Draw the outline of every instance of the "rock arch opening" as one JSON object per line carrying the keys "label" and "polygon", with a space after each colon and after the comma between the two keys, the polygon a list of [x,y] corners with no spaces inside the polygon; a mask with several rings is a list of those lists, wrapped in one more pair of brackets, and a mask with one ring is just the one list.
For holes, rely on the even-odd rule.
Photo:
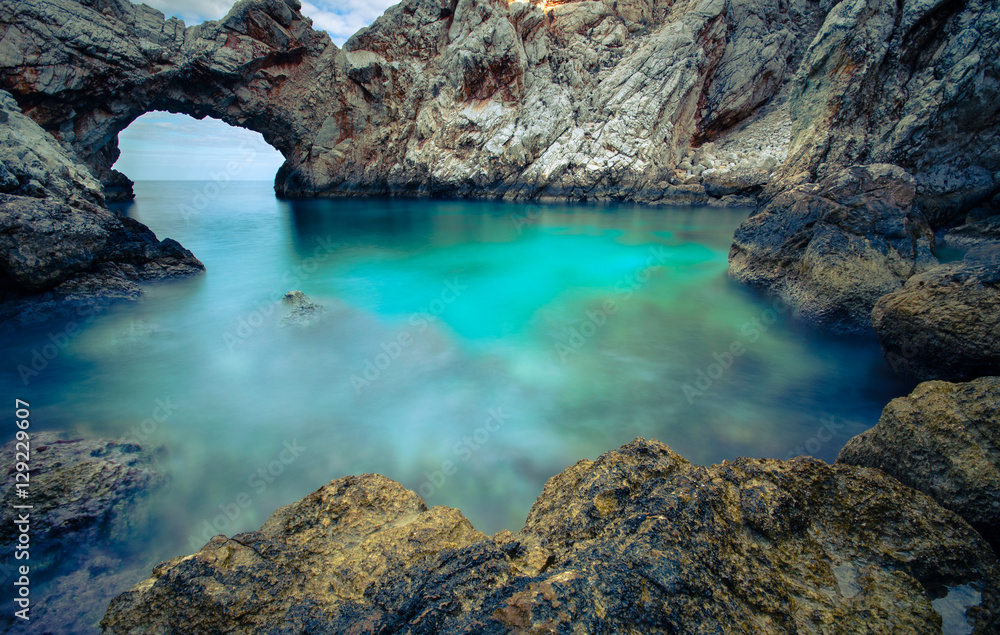
{"label": "rock arch opening", "polygon": [[[230,125],[217,119],[207,117],[200,120],[184,115],[154,110],[139,117],[117,136],[117,148],[120,154],[111,168],[115,173],[124,175],[123,187],[128,187],[131,181],[162,180],[202,181],[207,180],[242,181],[273,181],[285,158],[274,147],[268,144],[260,133]],[[106,182],[105,187],[107,192],[112,187]]]}

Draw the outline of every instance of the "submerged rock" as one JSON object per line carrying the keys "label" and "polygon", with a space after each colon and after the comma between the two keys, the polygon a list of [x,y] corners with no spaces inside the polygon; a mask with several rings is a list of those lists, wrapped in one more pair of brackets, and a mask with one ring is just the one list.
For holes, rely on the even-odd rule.
{"label": "submerged rock", "polygon": [[[426,506],[421,498],[389,479],[374,474],[337,479],[302,500],[277,511],[258,531],[213,538],[200,552],[159,564],[150,578],[113,600],[101,625],[105,633],[170,633],[180,624],[193,633],[338,632],[394,633],[621,632],[893,632],[940,633],[945,603],[977,633],[993,632],[1000,622],[1000,568],[990,546],[958,516],[876,470],[828,464],[807,457],[789,461],[743,459],[710,467],[695,467],[658,442],[639,439],[594,461],[581,461],[550,480],[520,532],[484,536],[455,509]],[[958,600],[948,592],[956,587],[969,591]]]}
{"label": "submerged rock", "polygon": [[[24,622],[6,610],[0,617],[0,631],[30,635],[62,634],[81,635],[95,633],[108,602],[123,589],[140,581],[149,568],[148,556],[129,553],[136,540],[141,540],[157,521],[152,499],[165,485],[167,478],[159,468],[160,449],[150,449],[120,440],[72,438],[63,433],[44,432],[31,434],[29,496],[23,499],[16,496],[14,472],[5,470],[0,480],[0,520],[5,528],[0,546],[9,555],[9,566],[0,571],[0,584],[9,589],[17,577],[16,564],[27,564],[30,568],[31,592],[30,621]],[[20,561],[13,559],[16,534],[11,531],[15,514],[30,514],[30,559]],[[3,456],[15,460],[15,442],[2,447]],[[15,503],[32,505],[28,511],[14,509]]]}
{"label": "submerged rock", "polygon": [[[122,544],[132,532],[146,521],[142,506],[146,497],[164,485],[167,479],[157,468],[156,454],[135,444],[105,439],[92,440],[68,437],[65,433],[41,432],[32,435],[30,445],[30,478],[27,503],[31,505],[31,568],[38,574],[64,565],[85,548],[104,544]],[[15,471],[4,471],[0,485],[3,507],[0,511],[0,520],[6,528],[11,528],[15,512],[14,505],[25,503],[16,496]],[[13,533],[5,529],[1,546],[7,554],[13,551]],[[16,441],[3,446],[3,456],[14,458]]]}
{"label": "submerged rock", "polygon": [[873,308],[871,319],[887,362],[898,373],[921,380],[938,379],[953,381],[962,381],[982,376],[1000,374],[1000,247],[985,245],[969,251],[962,262],[949,263],[926,271],[909,279],[903,288],[881,298]]}
{"label": "submerged rock", "polygon": [[311,326],[319,322],[325,314],[325,308],[313,302],[301,291],[293,291],[288,293],[282,298],[282,302],[285,306],[290,308],[290,312],[281,319],[280,326],[303,328]]}
{"label": "submerged rock", "polygon": [[1000,554],[1000,377],[987,377],[965,383],[927,382],[919,385],[909,396],[895,399],[885,408],[877,425],[850,440],[838,457],[838,463],[877,468],[908,486],[927,494],[944,507],[958,513],[988,540]]}
{"label": "submerged rock", "polygon": [[798,318],[840,332],[856,332],[868,329],[872,308],[881,296],[899,289],[910,276],[938,263],[933,254],[934,236],[926,220],[913,206],[915,187],[912,179],[904,170],[892,165],[870,165],[845,169],[816,184],[802,184],[779,194],[737,228],[729,257],[729,274],[738,281],[773,293],[789,304]]}

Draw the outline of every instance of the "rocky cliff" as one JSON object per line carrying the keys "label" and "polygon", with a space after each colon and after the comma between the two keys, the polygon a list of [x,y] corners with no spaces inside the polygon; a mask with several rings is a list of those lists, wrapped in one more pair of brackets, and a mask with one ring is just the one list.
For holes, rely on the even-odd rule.
{"label": "rocky cliff", "polygon": [[[433,193],[475,196],[661,199],[686,193],[688,168],[682,168],[691,147],[720,138],[769,102],[794,74],[788,113],[792,124],[788,161],[779,181],[797,183],[825,178],[840,168],[862,163],[894,163],[915,175],[923,211],[934,222],[946,222],[963,210],[989,200],[998,192],[1000,96],[1000,17],[990,0],[922,1],[862,0],[833,4],[828,0],[645,0],[587,1],[405,0],[338,49],[303,17],[297,0],[242,0],[224,19],[190,27],[128,0],[28,1],[0,7],[0,86],[13,92],[24,110],[92,165],[112,193],[122,193],[122,179],[109,171],[117,155],[116,135],[142,113],[156,109],[213,117],[261,132],[288,159],[276,182],[279,193],[294,196],[341,193]],[[759,165],[765,143],[732,157],[716,156],[703,169],[726,172]],[[767,167],[753,185],[770,180]]]}
{"label": "rocky cliff", "polygon": [[[817,325],[844,331],[871,332],[871,311],[881,296],[899,291],[907,280],[934,265],[934,239],[928,244],[927,227],[937,231],[959,223],[972,211],[977,222],[1000,213],[1000,13],[995,2],[987,0],[925,1],[845,0],[832,9],[810,46],[790,88],[789,108],[793,124],[787,160],[767,185],[761,209],[738,230],[730,256],[731,272],[736,279],[788,299],[797,315]],[[866,178],[857,179],[853,193],[840,188],[840,197],[828,198],[823,191],[830,182],[844,181],[844,174],[881,170],[883,188],[864,191]],[[970,236],[981,242],[992,238],[990,223],[952,233],[955,244]],[[971,327],[975,331],[989,331],[994,323],[987,321]],[[977,372],[996,373],[1000,368],[993,362]],[[913,192],[901,198],[892,193]]]}
{"label": "rocky cliff", "polygon": [[120,299],[135,299],[142,294],[140,283],[198,274],[205,268],[190,252],[171,239],[159,240],[148,228],[132,219],[115,215],[105,207],[101,185],[73,152],[65,148],[23,113],[8,93],[0,90],[0,236],[0,316],[6,326],[32,322],[75,308],[79,315],[91,315],[106,303]]}
{"label": "rocky cliff", "polygon": [[311,114],[329,100],[333,80],[331,55],[335,49],[326,35],[313,31],[297,10],[299,4],[273,0],[239,3],[224,20],[187,28],[150,7],[123,0],[9,2],[0,6],[0,87],[13,93],[23,111],[84,160],[106,185],[109,199],[131,198],[131,182],[110,169],[118,157],[117,134],[139,116],[151,110],[180,111],[198,118],[211,116],[261,132],[270,143],[289,157],[320,129],[322,114]]}
{"label": "rocky cliff", "polygon": [[327,633],[783,632],[875,632],[942,633],[942,622],[953,632],[995,633],[1000,617],[1000,569],[989,545],[958,516],[876,470],[827,464],[807,457],[787,462],[745,459],[709,467],[693,466],[664,445],[640,439],[593,461],[582,461],[552,478],[531,510],[523,530],[487,536],[479,532],[455,509],[427,506],[416,494],[381,476],[345,477],[278,511],[258,531],[213,538],[200,552],[157,565],[153,575],[113,601],[101,625],[106,633],[171,633],[179,623],[190,633],[322,632]]}
{"label": "rocky cliff", "polygon": [[915,177],[921,209],[935,227],[956,221],[962,212],[994,198],[1000,190],[1000,12],[994,0],[847,0],[834,7],[805,56],[794,85],[791,108],[794,127],[784,179],[823,178],[838,167],[862,163],[892,163],[908,171]]}
{"label": "rocky cliff", "polygon": [[[261,132],[287,159],[276,179],[277,192],[289,196],[390,193],[654,200],[706,195],[698,179],[686,184],[687,172],[674,173],[692,145],[710,141],[748,118],[781,91],[829,6],[828,0],[680,0],[636,0],[512,3],[494,0],[404,0],[338,49],[301,15],[298,0],[243,0],[222,20],[189,27],[126,0],[28,1],[0,7],[0,86],[13,92],[23,110],[61,141],[71,145],[102,179],[109,194],[128,196],[127,183],[109,169],[118,156],[116,135],[144,111],[161,110],[213,117]],[[729,190],[758,187],[774,164],[760,165],[760,142],[709,160],[703,167],[724,178],[731,170],[742,175],[742,184]]]}

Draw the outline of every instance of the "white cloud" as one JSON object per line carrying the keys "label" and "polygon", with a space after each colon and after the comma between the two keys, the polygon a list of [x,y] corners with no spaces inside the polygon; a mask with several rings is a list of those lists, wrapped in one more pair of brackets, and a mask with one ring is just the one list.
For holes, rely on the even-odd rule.
{"label": "white cloud", "polygon": [[223,170],[228,163],[235,160],[241,165],[236,180],[257,180],[272,181],[284,158],[275,149],[266,144],[260,134],[247,130],[230,126],[221,121],[209,118],[199,121],[187,116],[160,112],[153,112],[140,117],[119,135],[119,146],[122,153],[114,167],[134,180],[205,180],[207,176]]}
{"label": "white cloud", "polygon": [[172,17],[177,17],[185,21],[188,26],[208,20],[216,20],[225,16],[234,3],[230,0],[143,0],[135,4],[146,4],[163,12],[167,18]]}
{"label": "white cloud", "polygon": [[[367,26],[384,13],[385,9],[399,0],[315,0],[315,2],[302,1],[302,13],[313,20],[315,28],[327,31],[338,45],[342,45],[349,37],[362,28]],[[187,25],[197,24],[203,21],[221,19],[234,4],[228,0],[143,0],[144,3],[161,11],[168,17],[174,16],[184,20]]]}
{"label": "white cloud", "polygon": [[398,0],[342,0],[338,2],[320,2],[316,4],[306,1],[302,2],[302,13],[313,19],[315,27],[329,32],[332,38],[338,45],[342,45],[347,39],[363,27],[367,26],[384,13],[387,8],[398,2]]}

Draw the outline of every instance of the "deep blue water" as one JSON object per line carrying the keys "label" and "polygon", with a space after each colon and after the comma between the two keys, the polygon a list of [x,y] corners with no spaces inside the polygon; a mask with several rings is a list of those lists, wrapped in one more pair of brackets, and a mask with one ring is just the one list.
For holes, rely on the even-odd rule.
{"label": "deep blue water", "polygon": [[[192,552],[213,534],[257,529],[272,511],[343,475],[378,471],[423,494],[429,503],[459,507],[480,530],[518,529],[547,479],[581,458],[593,458],[638,436],[657,438],[693,462],[707,464],[742,456],[785,458],[802,452],[832,461],[847,439],[874,424],[886,402],[911,388],[891,378],[873,339],[832,337],[793,323],[779,305],[740,288],[727,279],[727,255],[733,231],[749,212],[706,208],[663,209],[412,200],[277,201],[267,183],[138,182],[136,203],[120,209],[192,250],[208,267],[203,277],[150,287],[141,303],[114,308],[72,337],[63,352],[26,386],[15,371],[63,325],[53,324],[4,338],[3,392],[32,401],[35,427],[165,446],[172,485],[157,501],[168,512],[150,539],[161,558]],[[274,300],[296,288],[327,307],[326,318],[311,329],[282,328],[279,323],[286,310]]]}

